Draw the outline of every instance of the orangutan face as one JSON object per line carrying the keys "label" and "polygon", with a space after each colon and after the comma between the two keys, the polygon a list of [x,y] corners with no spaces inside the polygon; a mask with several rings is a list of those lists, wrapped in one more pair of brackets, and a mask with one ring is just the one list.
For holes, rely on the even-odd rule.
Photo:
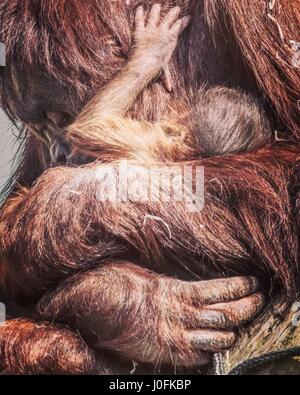
{"label": "orangutan face", "polygon": [[83,106],[86,100],[79,97],[75,89],[71,85],[63,84],[53,78],[50,78],[46,75],[41,73],[32,77],[31,75],[23,74],[24,78],[20,79],[21,73],[17,72],[14,77],[10,80],[8,97],[9,99],[9,105],[13,112],[20,120],[26,124],[31,124],[37,127],[41,127],[49,119],[59,126],[59,128],[63,128],[72,122]]}

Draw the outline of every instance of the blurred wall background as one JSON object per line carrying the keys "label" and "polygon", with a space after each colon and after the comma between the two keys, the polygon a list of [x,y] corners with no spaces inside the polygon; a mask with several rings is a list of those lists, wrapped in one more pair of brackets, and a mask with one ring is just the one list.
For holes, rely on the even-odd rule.
{"label": "blurred wall background", "polygon": [[12,161],[17,148],[17,144],[14,138],[14,130],[11,124],[1,109],[0,110],[0,191],[8,177],[11,171]]}

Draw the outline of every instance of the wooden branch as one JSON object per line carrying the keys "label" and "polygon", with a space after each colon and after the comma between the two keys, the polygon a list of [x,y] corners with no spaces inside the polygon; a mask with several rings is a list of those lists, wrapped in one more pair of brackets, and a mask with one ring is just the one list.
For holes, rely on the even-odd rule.
{"label": "wooden branch", "polygon": [[[280,351],[300,346],[300,302],[296,302],[289,306],[279,301],[276,301],[266,309],[266,313],[255,321],[250,327],[243,331],[239,340],[232,350],[224,354],[224,374],[228,374],[231,370],[244,361],[276,351]],[[256,369],[254,374],[300,374],[300,358],[288,358],[280,361],[271,362]]]}

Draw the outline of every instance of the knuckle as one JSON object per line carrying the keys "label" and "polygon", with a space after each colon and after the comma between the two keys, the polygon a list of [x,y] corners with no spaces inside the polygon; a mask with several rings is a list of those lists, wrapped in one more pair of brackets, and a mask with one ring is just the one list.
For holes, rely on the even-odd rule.
{"label": "knuckle", "polygon": [[168,293],[172,294],[172,297],[179,300],[185,300],[187,296],[186,288],[183,286],[180,280],[165,278],[163,278],[163,282],[164,281],[162,284]]}
{"label": "knuckle", "polygon": [[235,320],[231,313],[229,312],[223,311],[219,311],[218,314],[218,318],[219,322],[222,326],[226,328],[226,327],[230,327],[233,325],[234,325]]}
{"label": "knuckle", "polygon": [[232,327],[233,326],[238,322],[238,318],[236,314],[231,310],[227,310],[223,311],[218,311],[219,317],[218,315],[219,321],[224,328]]}

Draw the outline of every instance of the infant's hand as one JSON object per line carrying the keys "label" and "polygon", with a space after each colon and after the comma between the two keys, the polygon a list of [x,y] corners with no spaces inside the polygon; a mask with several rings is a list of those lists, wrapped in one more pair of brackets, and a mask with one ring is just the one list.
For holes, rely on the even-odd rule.
{"label": "infant's hand", "polygon": [[176,47],[178,38],[180,34],[189,24],[191,17],[188,16],[178,19],[180,11],[180,7],[174,7],[161,19],[161,4],[156,4],[152,7],[147,24],[145,20],[144,10],[142,6],[137,9],[136,16],[136,26],[134,38],[135,50],[135,54],[143,58],[150,58],[156,62],[157,62],[158,68],[164,72],[163,81],[165,86],[168,91],[172,91],[172,82],[168,64]]}

